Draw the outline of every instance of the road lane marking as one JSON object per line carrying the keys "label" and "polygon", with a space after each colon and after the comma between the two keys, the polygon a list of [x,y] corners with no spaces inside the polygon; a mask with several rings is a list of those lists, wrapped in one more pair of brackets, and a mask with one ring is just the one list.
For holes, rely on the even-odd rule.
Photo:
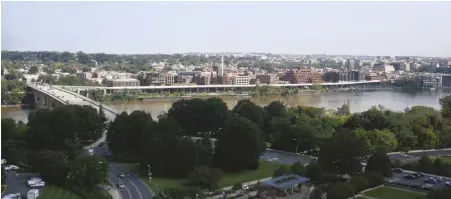
{"label": "road lane marking", "polygon": [[130,199],[133,199],[131,195],[131,193],[127,187],[127,186],[124,185],[126,184],[123,184],[126,191],[128,192],[129,196]]}
{"label": "road lane marking", "polygon": [[141,194],[137,186],[131,181],[129,181],[136,189],[137,190],[140,197],[140,199],[143,199]]}
{"label": "road lane marking", "polygon": [[[121,193],[119,189],[121,188],[117,187],[116,188],[120,198],[121,199],[123,198]],[[115,185],[109,178],[108,180],[111,184],[113,187],[110,188],[113,188],[115,187]],[[127,190],[128,193],[130,197],[130,199],[132,199],[130,192]]]}

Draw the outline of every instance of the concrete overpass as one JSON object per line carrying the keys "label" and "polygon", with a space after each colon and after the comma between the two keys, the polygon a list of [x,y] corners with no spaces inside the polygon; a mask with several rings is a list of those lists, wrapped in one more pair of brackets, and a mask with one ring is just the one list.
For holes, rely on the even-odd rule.
{"label": "concrete overpass", "polygon": [[[58,85],[54,86],[59,88],[76,91],[78,93],[83,90],[103,90],[105,94],[108,91],[112,92],[116,91],[125,90],[129,91],[136,90],[150,92],[158,92],[162,91],[167,92],[181,92],[179,91],[188,92],[204,91],[207,92],[225,91],[236,90],[249,90],[255,88],[259,86],[266,86],[280,88],[294,88],[307,89],[316,84],[308,83],[303,84],[279,84],[257,85],[254,84],[250,85],[229,85],[231,84],[223,85],[181,85],[159,86],[129,86],[115,87],[93,86],[63,86]],[[328,88],[355,87],[367,87],[376,86],[380,84],[381,80],[374,80],[372,81],[343,82],[332,83],[328,82],[318,84]]]}

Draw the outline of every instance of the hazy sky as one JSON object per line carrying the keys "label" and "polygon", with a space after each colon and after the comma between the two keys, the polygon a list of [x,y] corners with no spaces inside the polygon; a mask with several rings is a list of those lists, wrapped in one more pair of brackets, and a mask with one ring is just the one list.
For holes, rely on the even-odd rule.
{"label": "hazy sky", "polygon": [[311,54],[315,53],[369,55],[410,55],[433,56],[451,56],[451,2],[1,2],[1,50],[41,50],[98,52],[113,53],[165,53],[188,52],[259,52]]}

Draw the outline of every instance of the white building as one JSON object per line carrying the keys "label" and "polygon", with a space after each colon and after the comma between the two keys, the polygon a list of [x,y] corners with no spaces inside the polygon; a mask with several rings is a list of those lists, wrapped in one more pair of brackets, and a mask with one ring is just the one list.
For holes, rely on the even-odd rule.
{"label": "white building", "polygon": [[234,76],[233,79],[233,84],[236,85],[249,85],[250,83],[250,76]]}

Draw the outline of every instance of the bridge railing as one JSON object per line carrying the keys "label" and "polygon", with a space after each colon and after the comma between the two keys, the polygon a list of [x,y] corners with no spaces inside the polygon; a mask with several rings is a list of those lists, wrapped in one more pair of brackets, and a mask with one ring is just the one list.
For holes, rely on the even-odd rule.
{"label": "bridge railing", "polygon": [[48,90],[42,89],[40,88],[35,85],[31,84],[28,84],[27,86],[32,88],[33,89],[37,90],[48,95],[49,96],[53,97],[56,100],[63,104],[68,104],[68,102],[60,98],[58,98],[60,97],[52,93],[47,91]]}

